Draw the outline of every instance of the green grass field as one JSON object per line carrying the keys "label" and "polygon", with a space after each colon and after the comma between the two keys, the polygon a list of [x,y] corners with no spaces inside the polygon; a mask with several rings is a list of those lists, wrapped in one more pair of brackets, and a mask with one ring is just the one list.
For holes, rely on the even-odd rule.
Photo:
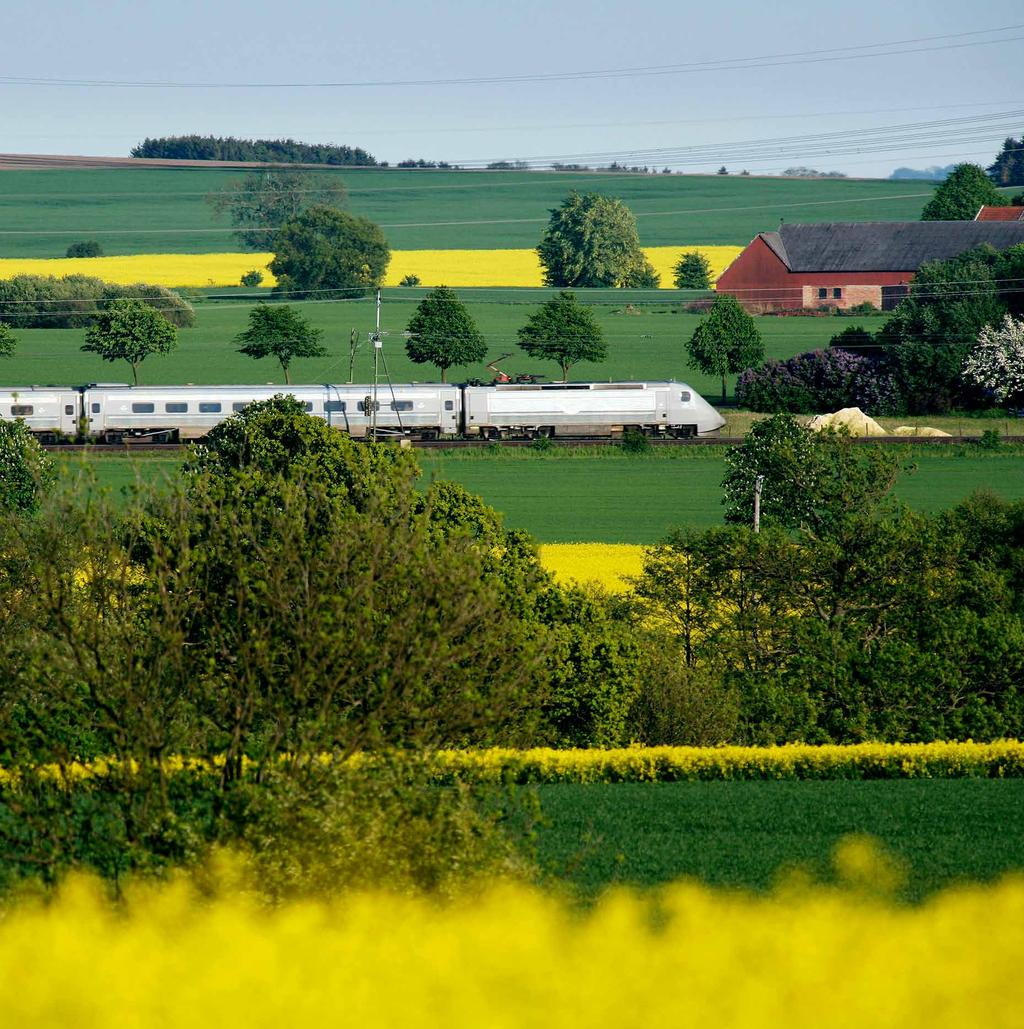
{"label": "green grass field", "polygon": [[539,831],[536,844],[542,865],[552,877],[564,879],[589,896],[612,884],[654,886],[684,877],[693,877],[715,886],[765,890],[788,870],[803,869],[819,880],[829,880],[829,857],[838,840],[852,833],[869,833],[906,865],[908,880],[901,896],[914,901],[941,887],[969,881],[984,881],[1024,868],[1024,782],[1017,780],[921,780],[915,781],[734,782],[555,785],[537,787],[545,824]]}
{"label": "green grass field", "polygon": [[[608,344],[608,360],[598,364],[581,363],[571,370],[571,379],[680,379],[715,401],[721,384],[690,367],[684,349],[701,316],[679,312],[676,304],[637,301],[627,312],[628,296],[613,303],[598,303],[593,308]],[[284,383],[284,379],[276,360],[255,361],[237,353],[234,337],[246,327],[251,304],[203,301],[197,305],[197,326],[179,331],[177,348],[171,355],[150,357],[141,366],[141,381],[150,384]],[[80,351],[86,330],[32,330],[16,330],[17,348],[14,357],[0,360],[0,386],[131,380],[127,363],[105,363],[95,355]],[[355,369],[355,381],[368,382],[372,375],[372,353],[366,339],[375,322],[372,302],[298,303],[303,315],[322,330],[329,357],[296,361],[291,368],[293,382],[344,382],[348,380],[350,337],[355,328],[362,341]],[[543,292],[460,290],[488,343],[488,360],[512,354],[500,364],[510,372],[530,371],[560,378],[556,363],[533,361],[519,350],[516,333],[546,296]],[[422,294],[397,289],[388,291],[382,307],[386,362],[393,382],[438,381],[434,366],[413,364],[405,353],[404,331]],[[827,344],[831,336],[852,322],[845,317],[785,318],[764,316],[757,319],[768,356],[780,358]],[[489,382],[493,376],[482,364],[451,370],[451,382],[477,377]]]}
{"label": "green grass field", "polygon": [[[550,213],[572,188],[622,197],[637,216],[641,239],[646,245],[719,244],[746,245],[758,232],[776,228],[781,221],[917,220],[934,187],[917,181],[853,180],[807,180],[733,176],[593,175],[574,173],[421,171],[350,169],[317,173],[333,179],[340,176],[350,194],[349,210],[380,223],[395,249],[533,248]],[[203,197],[242,176],[238,171],[210,169],[137,169],[0,171],[0,257],[63,257],[70,243],[95,237],[107,254],[220,252],[238,249],[226,217],[216,217]]]}
{"label": "green grass field", "polygon": [[[435,479],[456,480],[502,513],[507,526],[526,529],[540,542],[594,542],[652,544],[676,527],[705,528],[722,523],[721,482],[725,469],[723,451],[711,448],[696,450],[674,450],[638,457],[611,450],[597,454],[540,453],[517,451],[509,455],[420,453],[424,485]],[[902,474],[895,491],[897,498],[917,510],[932,512],[950,507],[980,489],[989,489],[1009,500],[1024,499],[1024,454],[1020,449],[989,455],[964,446],[912,454],[916,470]],[[118,493],[135,483],[159,482],[176,474],[179,459],[159,456],[86,458],[84,462],[99,487]],[[82,458],[64,458],[69,475],[78,475]]]}

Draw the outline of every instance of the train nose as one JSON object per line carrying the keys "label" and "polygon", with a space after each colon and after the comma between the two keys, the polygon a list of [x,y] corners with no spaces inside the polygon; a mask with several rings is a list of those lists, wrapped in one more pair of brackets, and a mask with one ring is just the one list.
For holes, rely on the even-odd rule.
{"label": "train nose", "polygon": [[702,397],[695,395],[699,426],[698,435],[708,435],[718,433],[727,423],[721,413]]}

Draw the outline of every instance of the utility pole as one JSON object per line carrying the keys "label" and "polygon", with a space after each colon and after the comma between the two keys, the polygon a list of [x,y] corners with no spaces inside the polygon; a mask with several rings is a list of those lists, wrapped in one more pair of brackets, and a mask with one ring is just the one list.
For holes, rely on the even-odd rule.
{"label": "utility pole", "polygon": [[349,369],[348,384],[353,384],[354,380],[354,370],[355,360],[359,345],[359,340],[360,334],[358,328],[352,328],[350,336]]}
{"label": "utility pole", "polygon": [[376,313],[375,330],[372,337],[373,345],[373,387],[371,409],[370,434],[372,441],[377,442],[377,428],[379,361],[382,349],[381,318],[381,290],[379,286],[376,291]]}
{"label": "utility pole", "polygon": [[754,504],[753,529],[755,534],[759,533],[760,529],[761,502],[762,492],[765,476],[759,475],[755,478],[754,489]]}

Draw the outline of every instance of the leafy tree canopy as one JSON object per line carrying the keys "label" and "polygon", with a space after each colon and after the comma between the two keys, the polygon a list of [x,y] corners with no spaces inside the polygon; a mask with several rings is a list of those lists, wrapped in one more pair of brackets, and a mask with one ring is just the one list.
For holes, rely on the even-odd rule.
{"label": "leafy tree canopy", "polygon": [[723,401],[727,395],[727,373],[737,373],[760,364],[764,359],[764,347],[755,322],[734,296],[720,293],[715,299],[708,315],[697,327],[687,345],[687,352],[692,362],[705,374],[720,376]]}
{"label": "leafy tree canopy", "polygon": [[283,371],[286,384],[290,382],[289,367],[292,360],[297,357],[320,357],[326,355],[327,351],[321,342],[322,330],[311,326],[292,306],[259,304],[251,310],[247,329],[235,337],[239,352],[256,359],[274,356],[279,362]]}
{"label": "leafy tree canopy", "polygon": [[0,419],[0,511],[30,513],[37,509],[42,495],[53,486],[56,480],[55,464],[25,425],[19,421],[8,421]]}
{"label": "leafy tree canopy", "polygon": [[238,230],[237,236],[249,250],[266,251],[269,247],[275,231],[314,205],[340,209],[346,203],[347,193],[337,173],[328,175],[295,169],[279,169],[254,172],[208,196],[207,200],[218,213],[227,213]]}
{"label": "leafy tree canopy", "polygon": [[755,479],[764,476],[760,514],[765,524],[773,524],[788,529],[806,529],[819,538],[835,534],[847,518],[872,513],[889,494],[900,466],[897,456],[881,447],[858,448],[848,434],[827,429],[816,433],[788,415],[780,414],[753,424],[742,445],[726,453],[727,472],[723,482],[726,521],[750,525],[753,519]]}
{"label": "leafy tree canopy", "polygon": [[957,164],[949,176],[936,187],[935,194],[922,211],[921,220],[973,220],[982,205],[1001,206],[1007,203],[1006,199],[996,188],[992,181],[980,166],[968,163]]}
{"label": "leafy tree canopy", "polygon": [[711,266],[708,258],[698,251],[690,251],[683,254],[673,269],[675,287],[682,289],[709,289],[711,284]]}
{"label": "leafy tree canopy", "polygon": [[407,327],[410,335],[406,343],[407,354],[414,363],[431,363],[441,371],[441,381],[445,382],[448,368],[481,362],[486,354],[486,343],[469,311],[451,288],[440,286],[430,292],[421,300]]}
{"label": "leafy tree canopy", "polygon": [[390,258],[390,250],[380,227],[368,219],[354,216],[325,206],[313,206],[287,223],[273,236],[274,259],[268,266],[278,279],[277,291],[284,293],[317,291],[320,299],[328,298],[335,290],[350,296],[379,285],[383,280]]}
{"label": "leafy tree canopy", "polygon": [[551,215],[547,229],[536,249],[545,271],[544,283],[553,286],[650,288],[652,283],[657,286],[657,275],[641,250],[634,216],[622,200],[595,193],[580,194],[574,190]]}
{"label": "leafy tree canopy", "polygon": [[340,497],[358,510],[366,510],[375,499],[392,497],[407,490],[420,472],[412,451],[385,444],[357,443],[319,418],[308,416],[302,404],[289,395],[279,395],[269,400],[249,404],[243,411],[221,422],[210,431],[203,445],[194,447],[185,472],[194,481],[201,476],[231,477],[240,474],[266,481],[275,477],[321,483],[335,496]]}
{"label": "leafy tree canopy", "polygon": [[[1020,139],[1006,138],[1000,152],[996,157],[994,162],[987,170],[990,177],[998,186],[1017,186],[1024,185],[1024,134]],[[1012,202],[1016,204],[1020,202],[1015,198]]]}
{"label": "leafy tree canopy", "polygon": [[563,381],[567,381],[570,366],[581,361],[600,362],[607,358],[607,349],[600,326],[591,312],[581,304],[572,292],[563,291],[543,305],[518,331],[520,346],[530,357],[556,361],[562,370]]}
{"label": "leafy tree canopy", "polygon": [[82,350],[96,353],[105,361],[127,361],[132,369],[133,381],[137,386],[139,365],[150,354],[171,352],[176,345],[176,330],[165,317],[151,307],[137,299],[120,299],[112,301],[97,317],[95,322],[88,330]]}
{"label": "leafy tree canopy", "polygon": [[16,345],[16,338],[7,325],[0,321],[0,357],[8,357],[13,355]]}
{"label": "leafy tree canopy", "polygon": [[102,256],[103,252],[101,245],[96,240],[90,240],[70,244],[66,251],[67,258],[88,258]]}

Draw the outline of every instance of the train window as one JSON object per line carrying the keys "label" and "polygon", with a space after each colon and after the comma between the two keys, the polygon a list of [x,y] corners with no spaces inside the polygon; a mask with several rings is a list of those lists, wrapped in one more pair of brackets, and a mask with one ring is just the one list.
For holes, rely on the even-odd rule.
{"label": "train window", "polygon": [[391,409],[398,412],[405,411],[412,411],[414,406],[412,401],[393,401],[390,405]]}
{"label": "train window", "polygon": [[446,400],[443,408],[447,411],[454,411],[454,401]]}
{"label": "train window", "polygon": [[11,410],[11,415],[14,417],[25,417],[33,415],[34,411],[34,407],[30,405],[12,405]]}
{"label": "train window", "polygon": [[324,409],[325,413],[346,412],[346,401],[334,400],[332,401],[326,401],[324,404]]}
{"label": "train window", "polygon": [[65,415],[71,415],[74,413],[74,409],[73,405],[67,404],[69,405],[65,405],[64,411]]}
{"label": "train window", "polygon": [[233,412],[237,413],[245,410],[248,405],[248,402],[234,402],[232,405]]}
{"label": "train window", "polygon": [[682,391],[680,395],[681,402],[687,403],[691,401],[692,399],[691,393],[688,391]]}
{"label": "train window", "polygon": [[222,405],[218,402],[199,402],[199,413],[220,413],[222,410]]}
{"label": "train window", "polygon": [[368,406],[365,401],[359,401],[357,406],[360,412],[364,412],[369,409],[378,410],[379,412],[380,406],[379,402],[375,403],[371,401],[371,402]]}
{"label": "train window", "polygon": [[304,408],[306,412],[312,412],[314,408],[313,402],[304,402]]}
{"label": "train window", "polygon": [[131,406],[132,413],[139,414],[147,413],[145,414],[153,413],[155,410],[155,405],[151,403],[133,402]]}
{"label": "train window", "polygon": [[177,402],[169,402],[165,404],[165,413],[187,413],[188,409],[187,403]]}
{"label": "train window", "polygon": [[93,414],[99,414],[101,411],[101,407],[100,403],[95,402],[91,404],[91,410]]}

